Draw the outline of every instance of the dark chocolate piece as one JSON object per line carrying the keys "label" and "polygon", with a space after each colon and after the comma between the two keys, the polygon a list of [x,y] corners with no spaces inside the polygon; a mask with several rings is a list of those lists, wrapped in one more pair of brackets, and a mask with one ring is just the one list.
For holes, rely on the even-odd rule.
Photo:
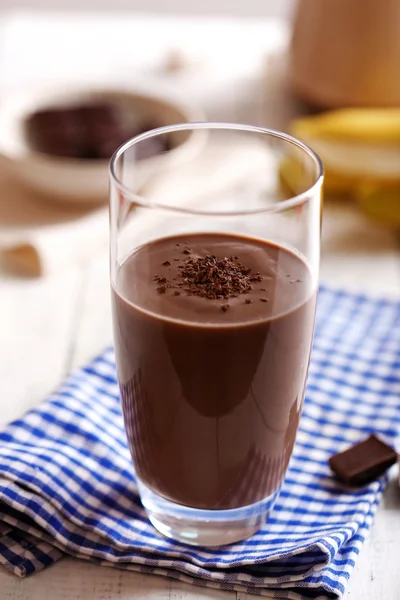
{"label": "dark chocolate piece", "polygon": [[[26,133],[29,144],[37,151],[55,156],[84,159],[108,159],[119,146],[130,138],[159,126],[159,122],[149,122],[135,125],[131,123],[131,118],[122,107],[112,103],[104,102],[94,102],[70,106],[61,106],[40,110],[28,116],[26,123]],[[148,158],[167,151],[171,148],[169,137],[160,135],[143,141],[137,147],[135,156],[137,160]]]}
{"label": "dark chocolate piece", "polygon": [[369,483],[384,474],[389,467],[396,463],[397,459],[397,454],[393,448],[382,441],[374,435],[370,435],[366,440],[356,444],[348,449],[329,458],[329,464],[331,468],[342,482],[350,486],[358,487]]}

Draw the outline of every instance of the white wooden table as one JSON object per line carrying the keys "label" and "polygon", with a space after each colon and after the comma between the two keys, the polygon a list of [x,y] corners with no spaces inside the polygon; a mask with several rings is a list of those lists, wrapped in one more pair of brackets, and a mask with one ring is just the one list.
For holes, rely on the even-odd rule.
{"label": "white wooden table", "polygon": [[[58,275],[36,280],[20,280],[3,273],[0,277],[0,427],[41,400],[75,366],[83,363],[111,342],[107,255],[103,251],[83,267],[76,265]],[[246,594],[205,590],[158,577],[148,576],[100,567],[70,558],[66,558],[47,570],[25,580],[20,580],[0,569],[0,600],[123,600],[127,599],[170,600],[231,599],[250,600]],[[351,289],[395,297],[400,296],[400,253],[395,237],[365,220],[355,209],[347,205],[328,205],[325,212],[323,254],[321,277],[322,281]],[[348,600],[398,600],[400,593],[399,553],[400,549],[400,492],[394,475],[385,494],[369,538],[365,544],[346,594]],[[264,84],[250,68],[241,85],[238,77],[235,82],[237,92],[226,111],[231,119],[273,123],[273,118],[267,119],[265,99],[260,94]],[[217,94],[213,112],[209,111],[210,118],[218,118],[222,112],[221,95]],[[251,35],[253,25],[248,24],[242,28],[246,35]],[[260,22],[254,25],[254,35],[260,32]],[[0,53],[0,74],[5,72]],[[240,31],[240,24],[234,23],[235,32]],[[198,22],[193,28],[200,33]]]}

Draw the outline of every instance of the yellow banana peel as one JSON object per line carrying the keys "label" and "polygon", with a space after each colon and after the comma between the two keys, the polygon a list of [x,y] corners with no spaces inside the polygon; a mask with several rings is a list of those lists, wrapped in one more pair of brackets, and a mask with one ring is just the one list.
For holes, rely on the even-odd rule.
{"label": "yellow banana peel", "polygon": [[[287,155],[281,162],[279,168],[279,175],[281,184],[285,189],[287,194],[295,195],[299,194],[308,188],[313,182],[307,182],[302,165],[294,156],[288,157]],[[339,195],[348,193],[352,188],[353,184],[353,180],[337,174],[329,170],[325,169],[324,186],[324,192],[327,194],[335,194]]]}
{"label": "yellow banana peel", "polygon": [[369,185],[360,185],[355,190],[355,199],[366,214],[375,221],[394,229],[400,230],[400,185],[396,186],[384,186],[376,187]]}
{"label": "yellow banana peel", "polygon": [[400,109],[346,109],[324,113],[318,115],[297,119],[291,123],[291,133],[312,147],[320,156],[326,170],[326,191],[333,190],[351,191],[354,185],[366,181],[400,183]]}
{"label": "yellow banana peel", "polygon": [[303,138],[315,137],[330,140],[340,140],[348,142],[380,143],[385,144],[400,144],[400,108],[388,108],[386,109],[344,109],[326,112],[314,116],[297,119],[292,124],[292,132],[296,137]]}
{"label": "yellow banana peel", "polygon": [[[375,220],[398,229],[400,228],[400,108],[386,109],[346,109],[331,111],[317,115],[298,119],[291,123],[291,133],[306,143],[318,153],[325,167],[325,177],[324,188],[325,196],[352,196],[369,216]],[[295,159],[292,157],[283,161],[280,173],[281,179],[293,192],[300,186],[299,175],[300,171]]]}

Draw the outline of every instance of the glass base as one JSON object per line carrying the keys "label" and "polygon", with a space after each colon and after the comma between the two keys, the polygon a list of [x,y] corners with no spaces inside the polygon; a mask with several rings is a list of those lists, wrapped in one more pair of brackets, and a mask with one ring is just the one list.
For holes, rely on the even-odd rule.
{"label": "glass base", "polygon": [[148,515],[150,521],[157,530],[165,536],[189,545],[202,546],[218,546],[230,544],[246,539],[256,533],[265,523],[278,495],[279,490],[263,500],[251,505],[235,509],[225,510],[204,510],[185,507],[169,501],[152,491],[140,481],[138,481],[139,490],[142,503]]}

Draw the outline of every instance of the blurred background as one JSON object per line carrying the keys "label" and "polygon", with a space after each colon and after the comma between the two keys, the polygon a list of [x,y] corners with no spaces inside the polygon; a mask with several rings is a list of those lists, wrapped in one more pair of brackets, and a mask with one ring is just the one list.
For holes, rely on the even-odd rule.
{"label": "blurred background", "polygon": [[[287,16],[292,6],[294,0],[251,0],[247,2],[224,0],[205,0],[200,3],[189,3],[184,0],[136,0],[132,2],[128,0],[118,0],[112,3],[113,10],[126,10],[138,12],[174,14],[197,14],[234,15],[254,17]],[[1,0],[0,7],[5,8],[42,8],[54,10],[61,9],[96,10],[110,10],[110,3],[106,0],[73,0],[69,2],[65,0]]]}

